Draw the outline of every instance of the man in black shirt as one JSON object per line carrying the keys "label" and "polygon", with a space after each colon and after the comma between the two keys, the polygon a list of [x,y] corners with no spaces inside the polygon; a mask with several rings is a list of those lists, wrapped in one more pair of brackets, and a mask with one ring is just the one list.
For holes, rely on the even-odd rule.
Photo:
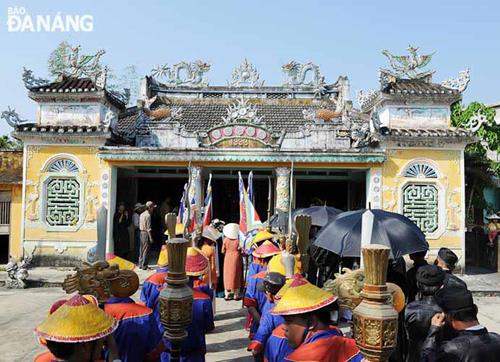
{"label": "man in black shirt", "polygon": [[[422,350],[422,361],[439,361],[488,362],[498,361],[500,357],[500,334],[488,332],[485,327],[481,325],[477,319],[478,307],[474,304],[471,292],[461,287],[447,287],[439,290],[435,295],[436,302],[443,309],[444,313],[439,313],[435,314],[431,321],[431,326],[427,338],[424,343]],[[443,341],[442,334],[443,328],[445,324],[451,327],[456,333],[455,337],[447,341]]]}
{"label": "man in black shirt", "polygon": [[416,300],[408,304],[405,311],[405,320],[404,324],[408,341],[408,352],[406,358],[406,362],[420,361],[420,354],[424,340],[426,339],[431,323],[432,316],[443,311],[437,304],[434,298],[434,294],[441,288],[444,279],[445,273],[442,269],[434,265],[426,265],[420,267],[416,274],[416,282],[419,290],[419,294]]}
{"label": "man in black shirt", "polygon": [[467,285],[464,281],[452,274],[458,259],[457,255],[453,251],[448,248],[443,247],[439,249],[437,257],[434,264],[442,268],[446,273],[445,278],[443,283],[443,287],[459,287],[467,289]]}
{"label": "man in black shirt", "polygon": [[428,265],[427,261],[425,260],[425,256],[428,251],[419,252],[413,253],[409,255],[410,258],[413,262],[413,266],[406,272],[406,276],[408,288],[407,293],[407,304],[414,301],[418,291],[416,276],[418,269],[423,266]]}

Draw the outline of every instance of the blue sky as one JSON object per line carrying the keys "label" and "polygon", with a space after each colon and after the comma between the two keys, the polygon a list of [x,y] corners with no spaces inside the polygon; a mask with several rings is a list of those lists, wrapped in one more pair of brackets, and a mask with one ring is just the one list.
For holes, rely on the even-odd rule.
{"label": "blue sky", "polygon": [[[155,64],[174,63],[181,60],[204,59],[213,65],[207,76],[211,84],[225,84],[231,75],[232,69],[246,57],[256,66],[267,85],[280,84],[284,77],[280,69],[281,65],[293,59],[302,62],[313,61],[319,65],[327,81],[334,82],[339,75],[347,75],[351,83],[351,96],[355,100],[355,90],[377,88],[377,68],[386,65],[386,58],[380,54],[382,49],[388,49],[393,53],[404,53],[409,44],[419,46],[423,52],[437,51],[429,68],[436,71],[434,79],[439,82],[457,75],[460,70],[470,67],[472,80],[464,96],[465,102],[479,100],[488,103],[500,101],[500,22],[499,18],[500,2],[493,0],[385,1],[325,0],[289,1],[279,0],[217,0],[207,1],[179,0],[104,1],[86,0],[0,0],[0,111],[12,105],[25,119],[34,119],[36,110],[34,103],[28,99],[21,78],[23,65],[30,68],[39,76],[47,76],[47,57],[62,39],[82,46],[84,52],[91,53],[101,48],[107,51],[102,61],[118,71],[129,65],[135,65],[141,76],[147,74]],[[49,33],[8,32],[6,24],[8,7],[23,6],[29,15],[89,14],[94,17],[94,32]],[[4,121],[0,119],[0,134],[11,131]]]}

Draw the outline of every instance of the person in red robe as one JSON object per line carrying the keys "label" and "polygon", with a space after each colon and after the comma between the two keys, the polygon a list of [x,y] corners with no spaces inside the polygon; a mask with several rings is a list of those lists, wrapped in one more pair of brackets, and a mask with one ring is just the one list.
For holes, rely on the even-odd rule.
{"label": "person in red robe", "polygon": [[337,297],[311,284],[301,274],[296,274],[288,288],[270,313],[283,316],[285,320],[284,328],[288,343],[295,350],[284,357],[284,361],[301,361],[344,362],[362,362],[362,357],[354,340],[343,336],[340,330],[331,325],[330,313]]}
{"label": "person in red robe", "polygon": [[239,244],[238,235],[239,228],[238,224],[231,223],[224,226],[223,230],[224,238],[221,252],[225,255],[224,260],[224,279],[225,299],[230,300],[234,299],[239,301],[241,299],[242,277],[242,260],[241,249]]}

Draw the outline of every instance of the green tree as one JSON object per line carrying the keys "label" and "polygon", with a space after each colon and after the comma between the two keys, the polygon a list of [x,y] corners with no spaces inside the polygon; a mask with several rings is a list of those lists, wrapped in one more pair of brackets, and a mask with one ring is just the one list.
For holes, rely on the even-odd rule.
{"label": "green tree", "polygon": [[6,135],[2,135],[4,136],[0,136],[0,149],[6,149],[8,150],[19,149],[22,147],[22,143],[20,141],[13,139]]}
{"label": "green tree", "polygon": [[495,110],[479,102],[472,102],[466,108],[460,103],[453,104],[451,112],[451,117],[452,127],[469,128],[481,124],[474,134],[478,137],[478,142],[468,145],[465,150],[465,168],[466,190],[466,219],[468,223],[474,223],[474,208],[483,209],[489,208],[484,197],[483,190],[487,187],[493,186],[492,177],[500,177],[500,163],[489,159],[487,156],[487,151],[500,152],[500,125],[495,124]]}

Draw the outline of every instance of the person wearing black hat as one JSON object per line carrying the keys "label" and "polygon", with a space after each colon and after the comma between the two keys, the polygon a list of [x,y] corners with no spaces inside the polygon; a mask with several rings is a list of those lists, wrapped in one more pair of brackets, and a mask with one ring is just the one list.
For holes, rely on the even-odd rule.
{"label": "person wearing black hat", "polygon": [[[435,314],[432,319],[427,338],[424,342],[422,349],[422,361],[475,361],[488,362],[498,361],[500,357],[500,334],[489,332],[485,327],[480,324],[477,318],[478,309],[473,300],[472,293],[466,289],[459,287],[447,287],[439,290],[435,295],[436,302],[442,308],[443,312]],[[446,325],[450,326],[456,334],[451,340],[443,341],[443,327]]]}
{"label": "person wearing black hat", "polygon": [[406,272],[407,286],[408,286],[407,291],[407,304],[408,304],[414,301],[419,290],[417,285],[416,274],[420,267],[428,265],[428,264],[425,258],[427,251],[417,252],[408,255],[413,262],[413,266]]}
{"label": "person wearing black hat", "polygon": [[406,306],[404,323],[408,344],[408,352],[405,361],[407,362],[420,361],[420,353],[423,343],[427,336],[428,331],[430,327],[432,316],[443,311],[437,304],[433,296],[442,286],[445,275],[445,272],[437,266],[433,265],[425,265],[418,268],[416,275],[416,282],[419,295],[417,300],[411,302]]}
{"label": "person wearing black hat", "polygon": [[458,259],[457,255],[453,251],[448,248],[443,247],[439,249],[439,251],[434,264],[442,268],[445,272],[445,278],[443,283],[443,287],[459,287],[467,289],[467,286],[465,282],[456,276],[452,274]]}

